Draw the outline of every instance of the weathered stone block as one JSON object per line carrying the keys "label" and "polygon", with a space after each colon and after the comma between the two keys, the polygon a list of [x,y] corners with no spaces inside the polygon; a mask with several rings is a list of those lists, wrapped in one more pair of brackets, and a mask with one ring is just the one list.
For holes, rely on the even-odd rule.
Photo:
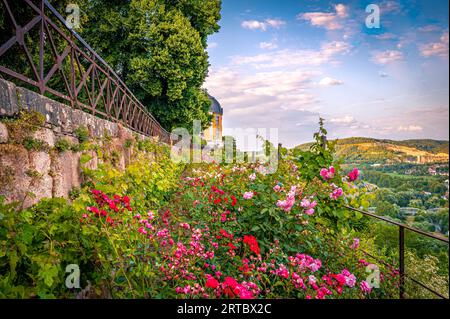
{"label": "weathered stone block", "polygon": [[17,98],[16,87],[13,83],[0,79],[0,115],[6,116],[4,115],[10,116],[19,113],[19,106]]}
{"label": "weathered stone block", "polygon": [[22,201],[28,191],[31,180],[27,173],[30,167],[28,153],[24,147],[15,145],[5,144],[0,144],[0,195],[5,195],[7,202]]}
{"label": "weathered stone block", "polygon": [[53,187],[53,197],[63,197],[67,198],[70,192],[74,187],[78,187],[81,185],[80,176],[80,166],[79,162],[80,158],[80,155],[75,153],[69,152],[65,152],[55,157],[52,165]]}
{"label": "weathered stone block", "polygon": [[55,136],[52,130],[47,128],[42,128],[35,132],[33,138],[40,140],[44,142],[51,147],[54,147],[55,143]]}
{"label": "weathered stone block", "polygon": [[6,126],[2,123],[0,123],[0,143],[7,143],[8,139],[8,131]]}
{"label": "weathered stone block", "polygon": [[29,207],[36,204],[41,200],[45,198],[52,198],[52,191],[53,181],[52,177],[46,174],[36,178],[31,178],[30,185],[28,189],[28,193],[25,198],[23,205],[25,207]]}
{"label": "weathered stone block", "polygon": [[30,151],[29,156],[31,167],[29,168],[32,168],[42,175],[46,175],[49,173],[51,166],[51,159],[49,154],[45,152],[31,152]]}

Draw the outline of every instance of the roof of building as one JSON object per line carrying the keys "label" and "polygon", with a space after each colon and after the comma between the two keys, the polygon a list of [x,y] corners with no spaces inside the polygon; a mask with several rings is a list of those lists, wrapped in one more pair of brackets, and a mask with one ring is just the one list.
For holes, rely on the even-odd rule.
{"label": "roof of building", "polygon": [[223,109],[220,104],[217,100],[217,99],[210,95],[208,95],[210,100],[211,100],[211,107],[210,111],[215,114],[218,114],[223,115]]}

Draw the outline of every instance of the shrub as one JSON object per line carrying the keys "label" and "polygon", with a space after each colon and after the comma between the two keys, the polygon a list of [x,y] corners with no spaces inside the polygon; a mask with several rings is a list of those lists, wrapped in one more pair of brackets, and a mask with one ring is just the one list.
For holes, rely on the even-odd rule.
{"label": "shrub", "polygon": [[80,144],[83,143],[87,142],[89,139],[90,138],[89,131],[86,127],[82,126],[79,126],[74,132],[76,137],[77,137]]}
{"label": "shrub", "polygon": [[66,139],[62,138],[63,139],[59,139],[55,144],[55,148],[58,152],[62,153],[71,150],[72,146],[70,142]]}

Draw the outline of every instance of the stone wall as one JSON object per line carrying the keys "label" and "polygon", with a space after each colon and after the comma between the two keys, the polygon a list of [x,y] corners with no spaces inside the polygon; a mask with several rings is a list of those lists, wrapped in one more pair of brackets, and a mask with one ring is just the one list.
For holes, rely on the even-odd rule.
{"label": "stone wall", "polygon": [[[18,201],[24,208],[32,205],[44,198],[61,197],[68,198],[71,191],[79,187],[83,181],[81,172],[80,161],[82,153],[88,154],[92,159],[85,165],[91,169],[95,169],[102,160],[95,149],[80,151],[74,150],[58,151],[55,147],[59,140],[64,139],[68,141],[70,145],[78,145],[79,141],[75,133],[78,128],[85,128],[89,133],[89,137],[98,147],[107,146],[105,151],[113,151],[117,158],[116,165],[119,169],[124,169],[132,159],[134,150],[126,144],[141,139],[147,138],[120,125],[94,116],[49,99],[36,93],[17,86],[0,78],[0,194],[6,197],[7,202]],[[31,132],[26,132],[31,126],[24,121],[23,133],[30,133],[30,138],[34,141],[39,141],[40,149],[27,149],[23,143],[14,138],[10,122],[14,123],[14,116],[18,116],[22,112],[38,112],[44,115],[45,120]],[[108,145],[104,145],[107,137]]]}

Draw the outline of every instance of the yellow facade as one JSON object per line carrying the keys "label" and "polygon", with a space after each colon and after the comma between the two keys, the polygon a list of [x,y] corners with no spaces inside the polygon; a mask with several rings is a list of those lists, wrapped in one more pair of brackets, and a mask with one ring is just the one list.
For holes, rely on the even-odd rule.
{"label": "yellow facade", "polygon": [[212,121],[208,129],[203,132],[203,138],[209,143],[221,143],[222,141],[223,125],[222,127],[223,115],[223,109],[218,101],[213,97],[209,95],[209,98],[211,102],[210,114],[212,114]]}
{"label": "yellow facade", "polygon": [[208,142],[213,142],[220,141],[222,140],[223,124],[223,117],[221,114],[213,113],[212,116],[212,123],[210,123],[210,127],[204,131],[203,135],[205,140]]}

